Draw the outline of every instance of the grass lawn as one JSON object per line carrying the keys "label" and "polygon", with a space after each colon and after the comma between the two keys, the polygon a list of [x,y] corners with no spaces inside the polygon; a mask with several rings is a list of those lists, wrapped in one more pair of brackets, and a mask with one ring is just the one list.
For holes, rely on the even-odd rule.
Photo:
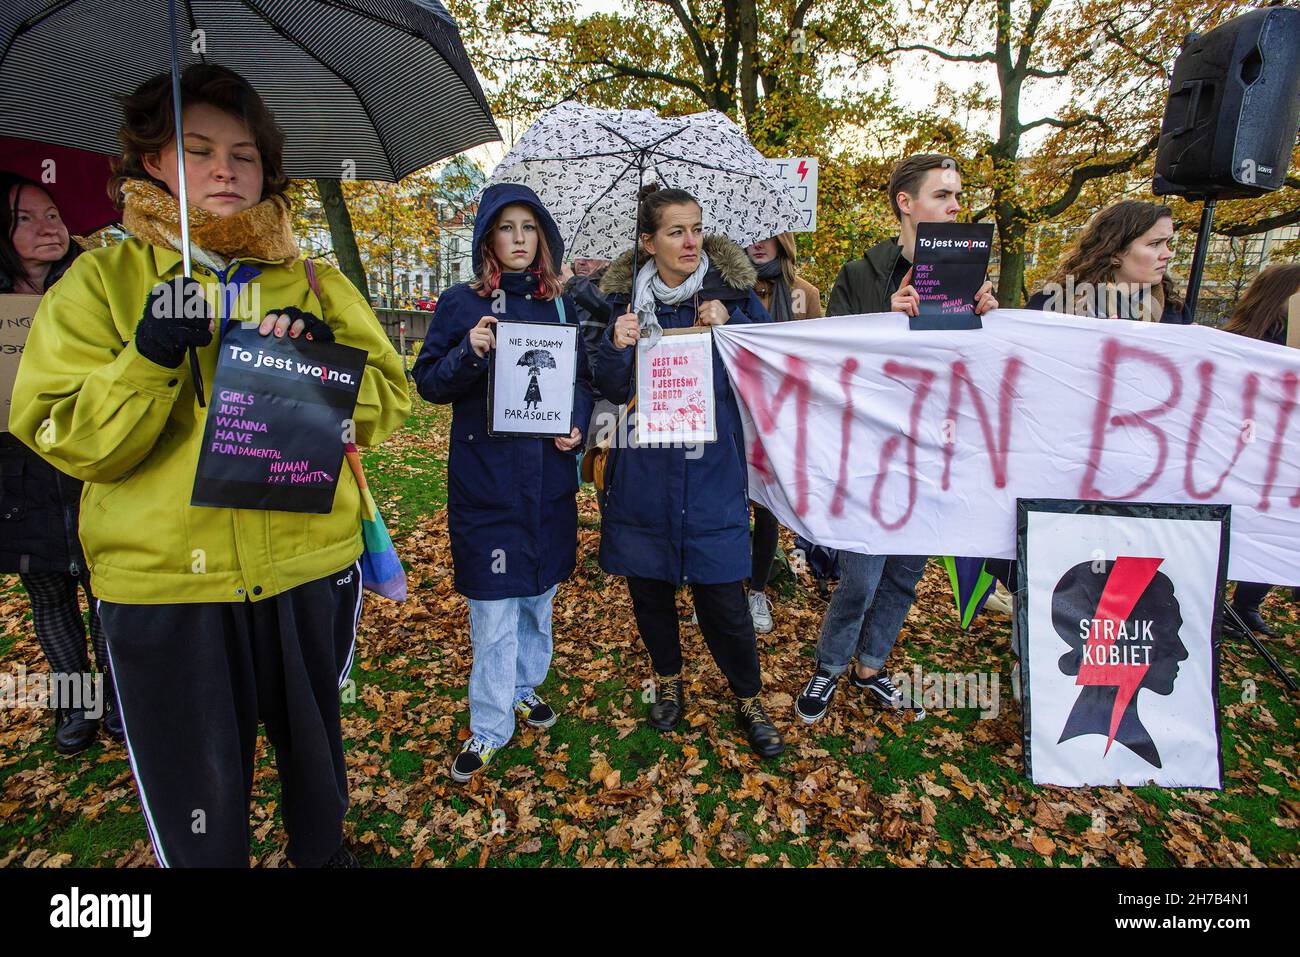
{"label": "grass lawn", "polygon": [[[366,865],[415,866],[675,865],[1126,866],[1297,865],[1300,836],[1296,703],[1244,641],[1226,637],[1221,650],[1221,698],[1225,790],[1034,787],[1023,777],[1020,712],[1011,695],[1008,622],[985,614],[965,633],[957,627],[946,575],[932,562],[890,665],[896,675],[913,671],[983,672],[998,680],[998,714],[983,720],[976,709],[934,710],[920,723],[862,706],[860,696],[843,682],[832,714],[811,728],[793,719],[792,701],[808,674],[824,604],[807,581],[784,571],[774,582],[777,630],[760,638],[767,704],[787,740],[787,752],[772,763],[755,760],[737,726],[728,693],[694,626],[682,623],[690,690],[689,719],[678,732],[662,735],[643,724],[649,664],[637,637],[624,584],[597,567],[598,516],[589,491],[582,496],[579,569],[556,596],[554,667],[541,692],[561,713],[549,731],[520,730],[486,774],[468,786],[454,785],[446,770],[467,731],[466,690],[470,658],[465,602],[453,591],[445,525],[445,464],[449,411],[418,401],[406,428],[366,457],[369,479],[409,571],[412,599],[401,606],[368,596],[343,715],[352,803],[346,826]],[[124,749],[106,740],[70,760],[53,752],[48,712],[0,708],[0,864],[14,866],[151,865],[152,857]],[[24,591],[8,576],[0,587],[1,670],[43,670]],[[255,777],[252,856],[261,867],[286,865],[272,756],[263,741]],[[1293,674],[1300,673],[1300,606],[1275,591],[1264,613],[1285,632],[1270,647]]]}

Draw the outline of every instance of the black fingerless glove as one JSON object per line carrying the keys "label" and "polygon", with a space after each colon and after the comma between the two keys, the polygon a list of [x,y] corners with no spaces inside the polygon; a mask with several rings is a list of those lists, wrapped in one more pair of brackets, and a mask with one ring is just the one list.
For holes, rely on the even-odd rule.
{"label": "black fingerless glove", "polygon": [[312,314],[299,309],[293,305],[285,308],[271,311],[290,317],[290,329],[296,321],[301,320],[304,325],[301,336],[315,342],[334,342],[334,334],[326,322]]}
{"label": "black fingerless glove", "polygon": [[151,291],[135,334],[137,348],[141,355],[161,366],[172,369],[179,367],[189,347],[205,347],[212,341],[212,334],[208,327],[211,319],[201,283],[193,277],[181,277],[156,285]]}

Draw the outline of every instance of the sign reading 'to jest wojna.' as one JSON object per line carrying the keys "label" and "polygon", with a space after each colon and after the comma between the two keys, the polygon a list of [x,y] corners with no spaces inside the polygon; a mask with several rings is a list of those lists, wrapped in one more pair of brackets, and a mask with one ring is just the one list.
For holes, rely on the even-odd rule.
{"label": "sign reading 'to jest wojna.'", "polygon": [[339,344],[259,335],[256,329],[236,328],[222,338],[191,501],[191,505],[325,514],[331,511],[342,464],[345,442],[352,441],[351,421],[367,357],[366,351]]}
{"label": "sign reading 'to jest wojna.'", "polygon": [[983,325],[975,313],[974,299],[984,282],[990,258],[994,228],[992,224],[944,223],[918,223],[911,283],[919,295],[918,315],[909,322],[912,329],[979,329]]}

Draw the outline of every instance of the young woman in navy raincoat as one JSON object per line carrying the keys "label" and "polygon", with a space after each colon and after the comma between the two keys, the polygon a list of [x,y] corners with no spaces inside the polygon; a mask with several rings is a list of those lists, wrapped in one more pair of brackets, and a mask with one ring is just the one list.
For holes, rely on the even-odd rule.
{"label": "young woman in navy raincoat", "polygon": [[[686,695],[674,592],[683,583],[691,586],[698,623],[712,655],[738,699],[738,718],[755,752],[766,758],[781,753],[784,743],[760,703],[761,680],[755,633],[742,581],[751,569],[747,467],[739,411],[722,361],[715,350],[713,377],[717,441],[692,447],[633,447],[619,440],[631,427],[618,430],[605,471],[600,562],[607,573],[626,576],[638,626],[656,673],[657,695],[647,721],[658,730],[672,730],[682,718]],[[623,404],[635,394],[635,360],[640,333],[637,312],[654,315],[662,329],[771,321],[753,289],[757,273],[742,248],[724,237],[703,235],[701,206],[688,192],[644,187],[637,224],[643,266],[633,276],[631,251],[612,264],[601,282],[614,316],[594,356],[594,378],[601,396]]]}
{"label": "young woman in navy raincoat", "polygon": [[588,362],[578,335],[577,382],[569,437],[537,438],[488,435],[488,369],[497,319],[544,323],[577,323],[575,305],[562,294],[558,270],[564,247],[555,222],[532,189],[501,183],[484,191],[475,220],[472,260],[476,280],[451,287],[440,297],[413,374],[420,395],[428,401],[454,406],[448,466],[448,518],[456,589],[469,600],[473,661],[469,683],[470,737],[452,764],[452,778],[464,782],[484,768],[513,735],[516,717],[535,727],[551,727],[557,714],[535,694],[550,669],[552,601],[558,584],[572,573],[576,562],[578,459],[593,403]]}

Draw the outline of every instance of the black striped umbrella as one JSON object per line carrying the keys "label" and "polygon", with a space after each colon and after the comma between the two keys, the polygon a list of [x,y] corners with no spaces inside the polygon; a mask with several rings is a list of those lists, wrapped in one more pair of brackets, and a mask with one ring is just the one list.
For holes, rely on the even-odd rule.
{"label": "black striped umbrella", "polygon": [[[499,135],[452,18],[438,0],[5,0],[0,10],[0,130],[7,135],[95,152],[118,153],[119,98],[157,74],[171,72],[176,131],[180,132],[179,74],[190,63],[217,63],[239,72],[267,103],[285,134],[284,171],[292,177],[398,180],[409,173]],[[183,274],[192,275],[187,203],[179,203]],[[190,348],[190,366],[200,406],[204,404],[197,352]],[[187,191],[183,163],[178,181],[182,195]]]}
{"label": "black striped umbrella", "polygon": [[[289,176],[396,180],[448,156],[500,137],[463,45],[456,24],[438,0],[177,0],[179,67],[201,62],[219,63],[242,74],[266,101],[286,134],[285,165]],[[6,135],[109,154],[118,153],[119,96],[130,93],[145,80],[172,68],[168,0],[0,0],[0,132]]]}

